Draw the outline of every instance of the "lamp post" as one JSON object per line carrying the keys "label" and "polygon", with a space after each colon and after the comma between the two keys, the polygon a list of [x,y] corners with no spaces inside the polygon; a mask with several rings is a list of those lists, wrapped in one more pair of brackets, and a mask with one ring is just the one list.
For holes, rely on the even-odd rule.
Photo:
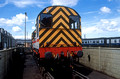
{"label": "lamp post", "polygon": [[26,19],[27,13],[25,11],[25,50],[26,48]]}

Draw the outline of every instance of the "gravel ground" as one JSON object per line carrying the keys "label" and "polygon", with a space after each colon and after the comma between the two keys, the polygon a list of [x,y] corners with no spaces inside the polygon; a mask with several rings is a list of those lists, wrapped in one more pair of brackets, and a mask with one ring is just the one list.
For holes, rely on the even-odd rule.
{"label": "gravel ground", "polygon": [[[24,66],[25,66],[23,73],[23,79],[43,79],[41,74],[40,73],[39,69],[34,59],[33,60],[33,56],[31,54],[27,54],[26,57]],[[116,79],[114,78],[109,76],[102,73],[95,71],[93,71],[87,76],[91,79]]]}
{"label": "gravel ground", "polygon": [[42,77],[40,73],[39,68],[38,68],[36,63],[35,60],[34,60],[32,55],[30,54],[28,54],[26,55],[25,64],[24,63],[25,66],[23,74],[23,79],[42,79]]}
{"label": "gravel ground", "polygon": [[91,79],[116,79],[114,78],[109,76],[99,72],[95,71],[94,71],[87,76]]}

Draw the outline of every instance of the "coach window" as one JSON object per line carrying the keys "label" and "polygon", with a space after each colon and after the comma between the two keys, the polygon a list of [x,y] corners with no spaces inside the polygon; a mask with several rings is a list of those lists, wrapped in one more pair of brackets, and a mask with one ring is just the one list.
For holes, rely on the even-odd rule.
{"label": "coach window", "polygon": [[99,43],[98,39],[97,42],[98,43]]}
{"label": "coach window", "polygon": [[88,42],[89,44],[89,41]]}
{"label": "coach window", "polygon": [[116,43],[117,42],[114,38],[114,43]]}
{"label": "coach window", "polygon": [[70,28],[73,29],[80,29],[80,25],[79,18],[78,16],[71,16],[69,17],[70,21]]}
{"label": "coach window", "polygon": [[50,14],[41,14],[41,17],[40,20],[41,18],[40,23],[42,28],[50,28],[52,23],[52,15]]}

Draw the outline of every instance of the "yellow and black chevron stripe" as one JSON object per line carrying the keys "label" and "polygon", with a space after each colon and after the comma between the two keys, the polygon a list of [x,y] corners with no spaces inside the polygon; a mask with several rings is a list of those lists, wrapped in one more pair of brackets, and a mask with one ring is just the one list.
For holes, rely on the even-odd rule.
{"label": "yellow and black chevron stripe", "polygon": [[[80,46],[82,42],[81,37],[81,24],[80,25],[80,29],[70,29],[69,18],[69,16],[78,16],[80,17],[77,12],[70,8],[61,6],[50,6],[52,7],[47,7],[48,11],[49,10],[47,13],[46,7],[38,16],[40,21],[40,14],[51,14],[52,16],[52,28],[40,28],[40,23],[39,26],[39,47],[67,47],[76,46]],[[80,18],[80,23],[81,23],[81,19]]]}

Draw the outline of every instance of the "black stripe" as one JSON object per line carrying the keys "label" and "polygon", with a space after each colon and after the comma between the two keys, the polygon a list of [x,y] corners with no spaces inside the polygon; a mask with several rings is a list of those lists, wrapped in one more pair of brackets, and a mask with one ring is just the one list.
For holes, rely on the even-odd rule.
{"label": "black stripe", "polygon": [[[73,44],[74,43],[65,33],[61,30],[49,43],[50,45],[61,33]],[[66,42],[66,44],[67,44],[67,43]]]}
{"label": "black stripe", "polygon": [[56,27],[57,29],[61,26],[63,26],[63,28],[67,27],[64,25],[62,24],[64,23],[61,23]]}
{"label": "black stripe", "polygon": [[64,15],[69,18],[69,17],[64,10],[60,8],[53,16],[54,18],[60,11],[63,12]]}
{"label": "black stripe", "polygon": [[56,47],[58,45],[56,44],[60,44],[58,43],[62,40],[62,36],[56,43],[53,47]]}
{"label": "black stripe", "polygon": [[55,6],[47,13],[50,14],[51,14],[51,13],[56,7]]}
{"label": "black stripe", "polygon": [[65,7],[68,12],[72,15],[74,14],[69,10],[69,9]]}
{"label": "black stripe", "polygon": [[50,44],[60,35],[62,31],[61,30],[56,34],[57,35],[53,37],[49,43]]}
{"label": "black stripe", "polygon": [[67,36],[69,35],[66,35],[62,30],[62,34],[71,42],[71,44],[75,43]]}
{"label": "black stripe", "polygon": [[63,23],[61,23],[55,28],[60,28],[58,27],[63,26],[63,28],[67,28],[66,27]]}
{"label": "black stripe", "polygon": [[[40,13],[40,15],[48,8],[50,7],[47,7],[43,9]],[[55,6],[47,13],[51,13],[56,7]]]}
{"label": "black stripe", "polygon": [[63,26],[68,33],[80,44],[81,46],[81,44],[77,38],[68,30],[70,29],[67,29],[63,24]]}
{"label": "black stripe", "polygon": [[50,30],[46,28],[44,32],[38,37],[41,38],[44,36],[44,33],[45,35],[47,31],[48,31]]}
{"label": "black stripe", "polygon": [[39,32],[41,29],[43,28],[39,28]]}
{"label": "black stripe", "polygon": [[38,14],[40,15],[47,9],[45,8]]}
{"label": "black stripe", "polygon": [[49,39],[49,37],[58,29],[56,28],[43,40],[40,44],[39,44],[41,48],[41,45],[45,44],[43,43],[46,42],[47,39]]}
{"label": "black stripe", "polygon": [[62,44],[60,47],[64,47]]}
{"label": "black stripe", "polygon": [[70,47],[70,46],[62,37],[62,41],[68,46],[66,47]]}
{"label": "black stripe", "polygon": [[61,18],[69,27],[69,24],[66,20],[61,14],[53,23],[53,25],[56,24]]}
{"label": "black stripe", "polygon": [[75,29],[73,30],[80,38],[81,40],[81,36]]}
{"label": "black stripe", "polygon": [[70,46],[62,37],[62,41],[68,46],[66,47],[70,47]]}
{"label": "black stripe", "polygon": [[68,46],[66,47],[70,47],[70,45],[61,37],[56,43],[53,47],[56,47],[57,44],[60,44],[58,43],[62,41]]}

